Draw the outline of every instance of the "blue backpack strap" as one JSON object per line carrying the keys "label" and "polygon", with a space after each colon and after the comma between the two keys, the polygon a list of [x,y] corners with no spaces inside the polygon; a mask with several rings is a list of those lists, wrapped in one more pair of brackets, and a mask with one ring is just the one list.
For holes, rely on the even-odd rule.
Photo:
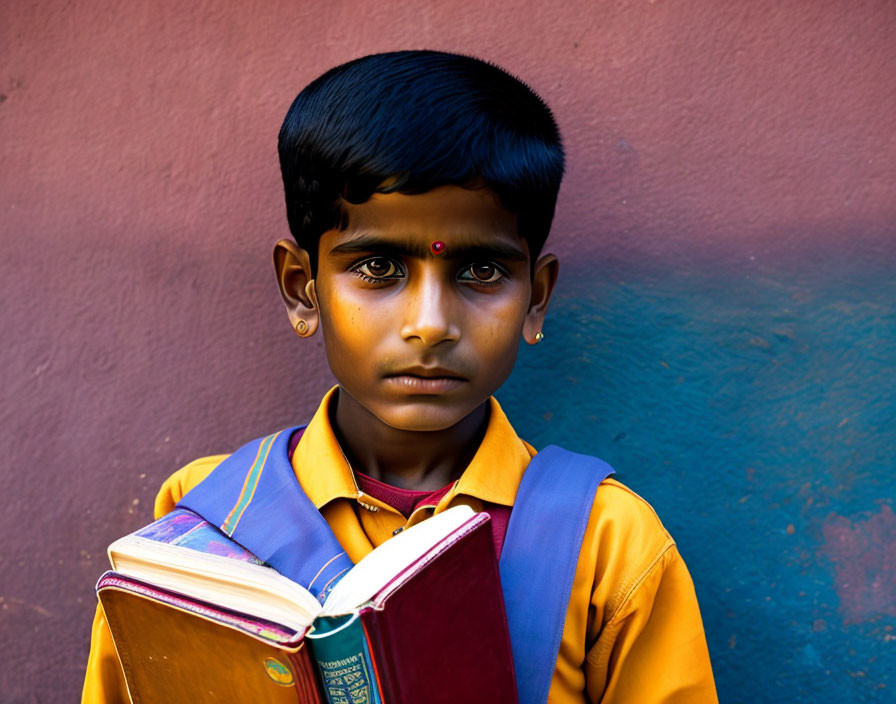
{"label": "blue backpack strap", "polygon": [[290,436],[299,427],[293,427],[248,443],[218,465],[206,479],[186,494],[177,505],[196,513],[285,576],[307,588],[322,602],[341,576],[353,566],[326,521],[301,488],[291,465],[288,454]]}
{"label": "blue backpack strap", "polygon": [[548,446],[532,458],[523,476],[512,510],[499,564],[515,669],[520,704],[542,704],[546,702],[557,658],[569,600],[582,542],[598,485],[613,471],[610,465],[596,458],[570,452],[556,446]]}

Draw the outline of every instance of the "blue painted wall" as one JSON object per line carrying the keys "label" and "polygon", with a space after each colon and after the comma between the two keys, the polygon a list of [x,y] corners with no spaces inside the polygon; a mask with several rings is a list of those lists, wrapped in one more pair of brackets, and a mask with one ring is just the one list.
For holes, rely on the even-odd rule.
{"label": "blue painted wall", "polygon": [[896,387],[896,267],[869,256],[862,260],[792,261],[789,265],[727,264],[669,271],[649,265],[581,266],[565,273],[540,346],[521,348],[519,365],[499,396],[522,435],[539,446],[554,442],[602,456],[617,468],[617,477],[651,502],[674,537],[692,573],[700,601],[720,696],[722,702],[890,702],[896,685]]}

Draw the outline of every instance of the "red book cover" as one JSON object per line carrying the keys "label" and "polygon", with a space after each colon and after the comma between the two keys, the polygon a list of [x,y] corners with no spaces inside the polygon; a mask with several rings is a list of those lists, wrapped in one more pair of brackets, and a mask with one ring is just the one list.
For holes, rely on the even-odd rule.
{"label": "red book cover", "polygon": [[512,655],[494,546],[488,519],[484,514],[479,514],[420,560],[398,575],[361,610],[361,618],[368,640],[383,700],[389,704],[469,702],[512,703],[517,701]]}

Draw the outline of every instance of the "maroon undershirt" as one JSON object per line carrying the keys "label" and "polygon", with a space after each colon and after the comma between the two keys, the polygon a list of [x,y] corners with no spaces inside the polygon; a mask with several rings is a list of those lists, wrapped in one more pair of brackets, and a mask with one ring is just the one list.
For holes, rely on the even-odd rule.
{"label": "maroon undershirt", "polygon": [[[359,488],[363,493],[375,498],[400,512],[405,517],[409,517],[415,509],[424,506],[435,506],[452,488],[453,482],[442,488],[432,492],[403,489],[389,485],[362,473],[355,471],[355,477]],[[511,511],[510,507],[499,504],[483,501],[483,511],[490,516],[496,555],[500,555]],[[290,461],[304,429],[299,429],[290,437],[289,450]]]}

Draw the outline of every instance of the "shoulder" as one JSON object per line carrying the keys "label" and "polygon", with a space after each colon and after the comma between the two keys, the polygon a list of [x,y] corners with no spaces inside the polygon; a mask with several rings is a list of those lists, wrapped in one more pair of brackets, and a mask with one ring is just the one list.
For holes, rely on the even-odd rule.
{"label": "shoulder", "polygon": [[667,563],[678,555],[675,543],[650,504],[636,493],[618,481],[609,477],[601,483],[595,495],[579,561],[588,563],[588,572],[593,575],[592,605],[600,605],[602,620],[609,620],[630,598],[652,572],[662,571]]}
{"label": "shoulder", "polygon": [[605,531],[614,533],[604,537],[620,539],[628,543],[636,542],[649,552],[658,551],[674,543],[653,507],[643,498],[624,484],[610,477],[601,482],[595,495],[590,519]]}
{"label": "shoulder", "polygon": [[185,494],[202,481],[229,455],[223,454],[203,457],[193,461],[175,472],[164,481],[155,499],[154,514],[158,518],[170,512]]}

